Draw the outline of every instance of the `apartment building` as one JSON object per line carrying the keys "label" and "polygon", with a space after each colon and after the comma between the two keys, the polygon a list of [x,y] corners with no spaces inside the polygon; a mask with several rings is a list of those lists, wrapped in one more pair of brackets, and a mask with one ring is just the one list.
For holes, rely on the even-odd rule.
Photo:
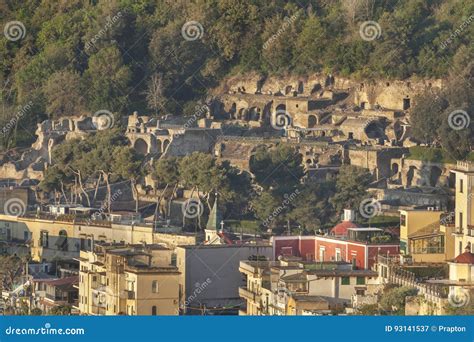
{"label": "apartment building", "polygon": [[455,229],[454,233],[455,241],[455,255],[461,255],[467,247],[472,252],[474,241],[474,162],[458,161],[454,172],[456,177],[455,196]]}
{"label": "apartment building", "polygon": [[246,285],[239,288],[239,295],[246,300],[246,309],[239,312],[240,315],[280,315],[325,314],[340,310],[349,306],[353,295],[363,295],[372,287],[378,286],[377,273],[370,270],[356,270],[351,263],[341,262],[314,262],[298,260],[294,258],[282,258],[278,261],[241,261],[239,269],[246,277]]}
{"label": "apartment building", "polygon": [[245,284],[239,269],[239,263],[243,260],[270,260],[272,255],[272,246],[268,244],[255,244],[249,243],[240,245],[210,245],[180,246],[176,249],[177,263],[180,273],[179,287],[180,291],[180,312],[187,315],[200,315],[209,313],[224,314],[237,314],[239,309],[243,302],[239,295],[239,287]]}
{"label": "apartment building", "polygon": [[81,314],[96,315],[175,315],[179,313],[178,307],[179,291],[179,270],[173,265],[172,251],[164,246],[155,244],[151,245],[141,244],[136,245],[116,244],[101,244],[93,247],[93,251],[81,251],[79,260],[80,264],[79,281],[79,299],[78,308]]}
{"label": "apartment building", "polygon": [[95,242],[108,243],[123,243],[136,244],[145,243],[149,244],[160,243],[166,243],[171,249],[178,245],[195,244],[200,241],[200,237],[195,234],[183,233],[175,233],[171,234],[155,232],[152,226],[148,225],[124,224],[105,221],[91,221],[74,217],[56,216],[44,213],[29,214],[19,217],[0,214],[0,242],[27,246],[32,260],[42,262],[57,260],[68,260],[79,257],[80,251],[85,249],[89,250]]}
{"label": "apartment building", "polygon": [[365,227],[346,227],[344,235],[333,236],[329,235],[297,236],[276,236],[272,237],[273,251],[273,260],[277,259],[281,256],[285,257],[292,256],[301,257],[303,260],[324,262],[329,261],[343,261],[352,262],[358,269],[371,269],[375,262],[377,254],[389,254],[394,255],[399,253],[400,248],[398,236],[388,235],[381,228]]}

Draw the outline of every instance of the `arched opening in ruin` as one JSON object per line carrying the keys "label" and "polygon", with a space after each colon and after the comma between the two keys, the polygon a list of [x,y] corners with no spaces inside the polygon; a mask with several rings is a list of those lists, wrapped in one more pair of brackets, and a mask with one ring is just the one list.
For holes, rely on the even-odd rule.
{"label": "arched opening in ruin", "polygon": [[298,84],[298,93],[301,94],[304,92],[304,86],[302,81],[299,81]]}
{"label": "arched opening in ruin", "polygon": [[243,108],[239,109],[238,115],[238,119],[241,120],[248,120],[248,112],[247,108]]}
{"label": "arched opening in ruin", "polygon": [[317,120],[316,116],[312,115],[311,114],[308,118],[308,128],[314,128],[317,124]]}
{"label": "arched opening in ruin", "polygon": [[367,105],[367,103],[363,101],[360,103],[360,108],[362,109],[366,109]]}
{"label": "arched opening in ruin", "polygon": [[229,118],[232,119],[236,119],[235,114],[236,116],[236,104],[234,101],[234,104],[233,102],[229,111]]}
{"label": "arched opening in ruin", "polygon": [[397,175],[399,171],[399,167],[398,163],[392,163],[391,168],[391,174],[392,176],[396,176]]}
{"label": "arched opening in ruin", "polygon": [[435,187],[437,185],[442,173],[442,171],[439,167],[435,166],[433,166],[430,168],[429,175],[429,186]]}
{"label": "arched opening in ruin", "polygon": [[148,153],[148,145],[146,141],[140,138],[135,141],[134,146],[135,150],[140,154],[145,155]]}
{"label": "arched opening in ruin", "polygon": [[171,142],[167,139],[163,141],[162,150],[163,153],[166,152],[167,147],[168,147],[170,143]]}
{"label": "arched opening in ruin", "polygon": [[371,122],[366,126],[364,130],[368,138],[373,139],[381,139],[385,137],[385,135],[382,128],[378,122]]}
{"label": "arched opening in ruin", "polygon": [[281,112],[282,113],[286,112],[286,105],[284,104],[280,104],[276,106],[275,111],[279,113]]}
{"label": "arched opening in ruin", "polygon": [[259,121],[261,112],[261,109],[257,107],[251,107],[249,110],[249,115],[248,115],[250,120],[255,121]]}
{"label": "arched opening in ruin", "polygon": [[413,184],[413,183],[416,173],[419,170],[414,166],[410,166],[408,171],[407,174],[407,186],[409,187],[415,184]]}
{"label": "arched opening in ruin", "polygon": [[292,91],[293,88],[290,84],[289,86],[286,86],[285,89],[285,95],[289,95]]}
{"label": "arched opening in ruin", "polygon": [[316,83],[311,90],[311,95],[312,95],[321,90],[322,88],[320,84],[318,83]]}
{"label": "arched opening in ruin", "polygon": [[404,98],[403,101],[403,110],[406,110],[410,108],[411,104],[410,98]]}
{"label": "arched opening in ruin", "polygon": [[162,144],[161,140],[157,139],[156,144],[156,151],[161,152],[162,150]]}

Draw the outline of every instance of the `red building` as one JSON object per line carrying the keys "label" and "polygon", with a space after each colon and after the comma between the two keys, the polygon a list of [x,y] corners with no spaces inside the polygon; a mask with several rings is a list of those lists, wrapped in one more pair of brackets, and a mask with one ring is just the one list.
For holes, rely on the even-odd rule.
{"label": "red building", "polygon": [[356,266],[361,269],[370,269],[375,262],[377,254],[387,254],[394,255],[399,254],[399,242],[396,237],[386,235],[382,229],[376,228],[361,228],[354,225],[351,228],[343,227],[347,229],[347,234],[338,236],[324,236],[320,235],[310,236],[278,236],[272,237],[273,249],[273,255],[275,260],[280,256],[296,256],[308,261],[342,261],[355,262]]}

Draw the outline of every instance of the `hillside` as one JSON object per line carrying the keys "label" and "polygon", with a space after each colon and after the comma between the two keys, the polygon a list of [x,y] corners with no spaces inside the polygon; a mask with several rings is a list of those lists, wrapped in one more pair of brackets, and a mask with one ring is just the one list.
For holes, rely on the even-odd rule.
{"label": "hillside", "polygon": [[1,125],[12,123],[16,127],[1,136],[1,149],[29,145],[34,139],[31,133],[39,122],[47,118],[85,114],[105,110],[124,115],[136,110],[155,115],[189,113],[199,99],[203,98],[224,79],[247,73],[256,73],[267,76],[300,75],[315,73],[335,74],[356,79],[403,79],[408,77],[431,78],[445,78],[463,68],[472,57],[472,46],[468,43],[473,34],[472,16],[474,3],[468,0],[423,1],[419,0],[284,1],[246,0],[152,1],[77,1],[28,0],[23,2],[9,1],[0,3],[0,19],[5,33],[0,38]]}

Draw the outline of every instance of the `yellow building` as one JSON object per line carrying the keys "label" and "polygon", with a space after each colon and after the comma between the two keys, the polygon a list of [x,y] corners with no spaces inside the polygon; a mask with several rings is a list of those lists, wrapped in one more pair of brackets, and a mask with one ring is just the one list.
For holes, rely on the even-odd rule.
{"label": "yellow building", "polygon": [[400,210],[400,249],[402,254],[410,255],[415,263],[438,263],[447,261],[454,257],[454,238],[452,234],[454,230],[454,214],[445,213],[440,211],[428,210]]}
{"label": "yellow building", "polygon": [[458,161],[457,166],[454,172],[456,176],[456,184],[455,199],[456,203],[455,214],[455,254],[458,255],[462,254],[465,248],[468,248],[471,252],[474,241],[474,162],[462,162]]}
{"label": "yellow building", "polygon": [[81,251],[79,281],[79,295],[78,308],[81,314],[98,315],[178,315],[179,287],[179,273],[177,267],[172,265],[172,251],[160,245],[144,245],[104,244],[94,246],[94,252]]}
{"label": "yellow building", "polygon": [[193,234],[171,234],[154,232],[152,226],[114,223],[105,221],[99,222],[75,219],[64,215],[55,217],[41,213],[41,215],[29,214],[19,217],[0,214],[0,239],[12,243],[19,243],[28,245],[31,253],[31,259],[35,261],[48,261],[77,258],[81,250],[87,250],[96,242],[114,243],[119,242],[134,244],[145,243],[149,244],[166,243],[171,249],[179,245],[197,244],[198,240],[197,236]]}

